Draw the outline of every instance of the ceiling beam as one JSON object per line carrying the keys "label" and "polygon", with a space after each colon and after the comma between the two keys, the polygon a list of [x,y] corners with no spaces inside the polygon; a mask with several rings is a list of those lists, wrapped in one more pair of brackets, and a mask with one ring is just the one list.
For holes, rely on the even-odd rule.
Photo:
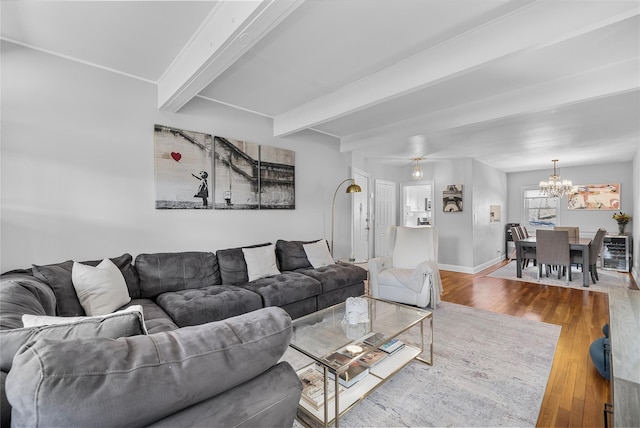
{"label": "ceiling beam", "polygon": [[390,135],[395,135],[399,141],[406,141],[412,135],[437,132],[518,115],[555,109],[601,97],[632,91],[638,91],[640,88],[638,63],[636,58],[605,66],[576,75],[569,76],[501,94],[412,118],[386,126],[376,128],[342,138],[340,151],[346,152],[382,144],[389,144]]}
{"label": "ceiling beam", "polygon": [[[612,5],[605,2],[593,2],[578,15],[568,2],[543,1],[534,3],[523,3],[523,7],[491,22],[394,65],[274,117],[274,136],[281,137],[328,122],[455,77],[463,75],[493,62],[499,62],[517,54],[551,45],[638,14],[638,8],[623,2]],[[546,28],[541,32],[540,27]]]}
{"label": "ceiling beam", "polygon": [[298,7],[302,4],[305,0],[281,0],[243,1],[223,0],[217,4],[159,80],[158,85],[158,108],[163,111],[176,112],[219,76]]}

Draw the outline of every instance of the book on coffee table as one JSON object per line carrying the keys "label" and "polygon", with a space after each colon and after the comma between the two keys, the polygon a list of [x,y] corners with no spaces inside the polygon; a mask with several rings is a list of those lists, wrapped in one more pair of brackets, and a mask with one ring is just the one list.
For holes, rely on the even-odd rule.
{"label": "book on coffee table", "polygon": [[376,349],[359,359],[359,360],[363,365],[370,368],[374,366],[388,356],[388,354],[380,349]]}
{"label": "book on coffee table", "polygon": [[[317,410],[321,408],[324,404],[324,375],[318,370],[323,370],[317,366],[314,367],[309,367],[300,373],[299,374],[299,378],[303,386],[302,395],[303,400],[313,406]],[[327,382],[328,396],[328,400],[334,399],[335,394],[335,382]],[[341,385],[340,390],[341,392],[343,390]]]}
{"label": "book on coffee table", "polygon": [[386,337],[384,334],[377,332],[379,333],[375,333],[364,339],[363,343],[370,346],[378,346],[386,341]]}
{"label": "book on coffee table", "polygon": [[[359,361],[355,361],[350,364],[347,370],[339,374],[339,383],[348,388],[366,376],[369,372],[369,367],[366,366]],[[336,366],[343,366],[349,362],[352,358],[338,352],[333,353],[324,359]],[[336,370],[330,367],[329,372],[329,377],[334,380]],[[320,367],[319,370],[323,370]]]}
{"label": "book on coffee table", "polygon": [[404,348],[405,344],[396,338],[394,338],[380,346],[379,345],[379,349],[385,352],[390,355],[393,354],[403,348]]}

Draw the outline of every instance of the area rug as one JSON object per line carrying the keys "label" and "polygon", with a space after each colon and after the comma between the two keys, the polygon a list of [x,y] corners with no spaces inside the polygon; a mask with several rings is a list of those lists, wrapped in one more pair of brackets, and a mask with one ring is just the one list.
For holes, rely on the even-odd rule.
{"label": "area rug", "polygon": [[590,279],[588,288],[583,287],[583,275],[580,269],[574,266],[572,268],[572,279],[567,285],[565,277],[561,279],[557,279],[557,272],[553,272],[549,277],[543,275],[538,281],[537,276],[537,266],[530,265],[522,270],[522,278],[517,278],[516,273],[516,261],[514,260],[486,276],[491,277],[556,286],[603,292],[607,292],[610,287],[628,287],[630,282],[629,275],[619,272],[610,270],[598,269],[598,275],[599,279],[595,285]]}
{"label": "area rug", "polygon": [[[340,425],[350,427],[491,426],[535,426],[551,368],[560,330],[560,326],[495,313],[446,302],[442,302],[434,312],[434,366],[414,361],[399,371],[396,375],[344,415],[340,420]],[[284,356],[297,370],[309,361],[290,348]],[[413,328],[410,334],[419,335],[419,328]],[[296,420],[295,427],[302,426]],[[403,337],[410,342],[411,337]]]}

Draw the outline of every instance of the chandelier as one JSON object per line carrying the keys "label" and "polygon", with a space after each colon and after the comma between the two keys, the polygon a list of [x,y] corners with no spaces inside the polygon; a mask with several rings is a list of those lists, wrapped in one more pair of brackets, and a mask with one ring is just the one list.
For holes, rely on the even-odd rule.
{"label": "chandelier", "polygon": [[557,173],[556,164],[558,161],[557,159],[552,161],[554,165],[553,168],[553,174],[549,177],[548,181],[540,181],[539,186],[542,193],[549,197],[554,198],[561,198],[564,194],[569,192],[572,188],[572,182],[569,180],[561,180],[560,176]]}
{"label": "chandelier", "polygon": [[413,166],[412,173],[412,178],[416,179],[418,178],[422,178],[423,176],[423,170],[421,166],[420,164],[419,166],[419,161],[424,159],[421,157],[416,157],[418,158],[413,158],[411,159],[415,161],[415,165]]}

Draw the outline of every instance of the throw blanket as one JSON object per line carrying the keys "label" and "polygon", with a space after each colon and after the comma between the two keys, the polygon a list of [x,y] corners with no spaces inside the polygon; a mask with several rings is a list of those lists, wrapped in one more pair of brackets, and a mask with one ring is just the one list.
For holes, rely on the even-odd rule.
{"label": "throw blanket", "polygon": [[432,285],[431,290],[430,306],[433,308],[439,304],[441,300],[441,294],[443,289],[437,262],[433,261],[424,261],[418,265],[415,269],[409,269],[391,268],[389,271],[397,280],[408,288],[419,294],[430,276]]}

